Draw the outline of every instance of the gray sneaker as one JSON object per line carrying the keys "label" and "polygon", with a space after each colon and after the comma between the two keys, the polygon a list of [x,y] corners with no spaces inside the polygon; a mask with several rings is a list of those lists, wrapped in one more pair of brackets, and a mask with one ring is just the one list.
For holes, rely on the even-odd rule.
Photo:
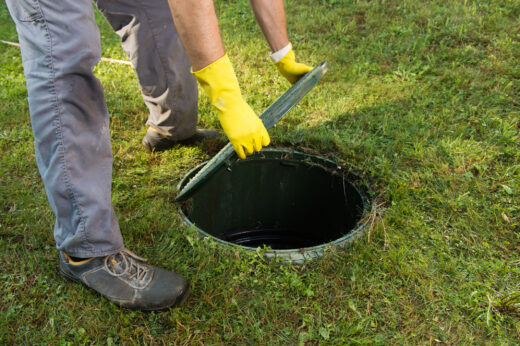
{"label": "gray sneaker", "polygon": [[178,141],[173,141],[164,137],[160,134],[150,127],[147,132],[142,141],[144,148],[147,152],[157,152],[167,150],[178,144],[183,145],[191,145],[209,138],[215,138],[219,136],[219,134],[217,131],[205,129],[197,129],[195,133],[189,138]]}
{"label": "gray sneaker", "polygon": [[81,261],[75,262],[65,253],[60,252],[59,268],[62,274],[73,281],[81,283],[96,291],[121,307],[143,310],[158,310],[181,305],[189,295],[189,283],[185,278],[175,273],[146,264],[146,260],[125,249],[116,254],[103,257],[97,257]]}

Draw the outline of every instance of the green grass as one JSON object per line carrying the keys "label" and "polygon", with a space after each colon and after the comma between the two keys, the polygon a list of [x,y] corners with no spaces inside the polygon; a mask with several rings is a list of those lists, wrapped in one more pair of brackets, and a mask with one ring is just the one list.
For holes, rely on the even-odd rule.
{"label": "green grass", "polygon": [[[104,87],[110,112],[114,163],[113,200],[128,248],[157,264],[177,271],[192,280],[192,296],[180,310],[144,314],[117,308],[91,291],[62,279],[57,270],[57,256],[52,235],[53,219],[35,163],[24,80],[18,48],[3,45],[0,51],[0,290],[0,340],[4,343],[45,343],[303,344],[386,343],[403,344],[518,344],[520,330],[520,2],[509,0],[484,1],[360,0],[287,1],[288,28],[299,60],[314,64],[329,59],[330,73],[271,133],[274,147],[289,147],[330,157],[369,178],[380,205],[372,230],[350,248],[329,250],[324,258],[302,266],[280,265],[264,261],[261,256],[221,249],[182,224],[174,198],[177,184],[188,170],[214,154],[216,149],[205,146],[182,147],[160,154],[145,154],[139,145],[147,115],[132,67],[101,62],[95,70]],[[248,102],[260,113],[289,87],[268,60],[268,48],[255,24],[246,1],[216,1],[222,34]],[[124,58],[118,39],[99,15],[104,57]],[[0,4],[0,39],[16,41],[16,33],[4,3]],[[218,122],[204,95],[200,101],[202,127],[218,127]]]}

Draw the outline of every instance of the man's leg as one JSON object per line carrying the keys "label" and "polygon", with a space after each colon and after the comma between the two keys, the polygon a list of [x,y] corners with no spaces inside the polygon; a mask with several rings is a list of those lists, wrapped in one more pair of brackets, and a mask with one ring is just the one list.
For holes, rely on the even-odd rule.
{"label": "man's leg", "polygon": [[176,30],[170,12],[167,0],[122,0],[118,1],[94,0],[97,6],[117,33],[121,38],[123,47],[136,70],[144,101],[151,113],[146,124],[162,136],[171,141],[181,141],[191,137],[195,134],[197,121],[197,109],[198,93],[196,81],[190,72],[190,64]]}
{"label": "man's leg", "polygon": [[29,106],[34,137],[36,159],[51,207],[56,216],[56,221],[54,233],[58,249],[76,257],[104,256],[123,250],[123,243],[117,220],[112,207],[111,194],[112,158],[109,133],[108,114],[101,85],[91,71],[100,58],[100,40],[91,3],[85,0],[69,1],[39,0],[6,0],[17,28],[27,86]]}
{"label": "man's leg", "polygon": [[189,284],[182,276],[147,264],[145,260],[124,249],[121,235],[111,202],[111,186],[112,158],[108,122],[108,114],[101,85],[91,72],[100,58],[100,42],[91,2],[87,0],[65,1],[61,0],[7,0],[8,8],[17,27],[27,85],[31,122],[34,134],[36,158],[51,207],[56,215],[55,238],[60,254],[59,264],[61,272],[70,279],[84,284],[121,306],[146,310],[155,310],[179,305],[188,297]]}

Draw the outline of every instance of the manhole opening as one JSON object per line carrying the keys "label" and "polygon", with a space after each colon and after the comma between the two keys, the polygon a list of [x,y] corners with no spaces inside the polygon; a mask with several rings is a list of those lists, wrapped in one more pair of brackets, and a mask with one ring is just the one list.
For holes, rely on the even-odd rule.
{"label": "manhole opening", "polygon": [[[223,241],[250,248],[267,246],[275,250],[300,249],[323,245],[344,237],[355,228],[369,208],[369,202],[365,195],[351,179],[353,175],[347,175],[332,161],[316,156],[282,150],[270,149],[250,157],[246,160],[238,160],[228,167],[222,167],[203,185],[195,191],[193,195],[182,207],[182,211],[188,222],[193,224],[203,233]],[[181,189],[202,167],[198,167],[189,173],[181,183]]]}

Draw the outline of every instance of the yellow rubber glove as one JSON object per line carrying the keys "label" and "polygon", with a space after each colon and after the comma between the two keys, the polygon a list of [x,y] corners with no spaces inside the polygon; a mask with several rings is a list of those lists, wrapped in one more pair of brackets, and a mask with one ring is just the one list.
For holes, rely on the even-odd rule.
{"label": "yellow rubber glove", "polygon": [[226,53],[226,55],[202,69],[193,73],[202,87],[210,98],[210,103],[216,108],[219,120],[226,135],[233,146],[239,158],[244,159],[249,155],[256,151],[260,151],[262,147],[269,145],[270,139],[267,130],[260,119],[242,97],[237,79],[235,73]]}
{"label": "yellow rubber glove", "polygon": [[275,63],[276,66],[282,75],[292,84],[296,83],[299,79],[305,75],[305,74],[313,69],[312,67],[304,64],[298,63],[295,60],[295,56],[294,52],[291,48],[287,54],[279,61]]}

